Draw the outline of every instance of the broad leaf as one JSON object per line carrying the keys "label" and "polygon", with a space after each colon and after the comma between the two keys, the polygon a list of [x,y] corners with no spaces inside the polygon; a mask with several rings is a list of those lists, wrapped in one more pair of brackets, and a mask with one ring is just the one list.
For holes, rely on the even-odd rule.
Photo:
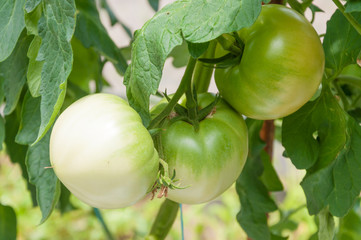
{"label": "broad leaf", "polygon": [[127,94],[130,105],[136,109],[141,115],[144,124],[147,125],[150,119],[149,114],[149,96],[157,92],[162,73],[163,66],[166,59],[169,54],[175,46],[182,44],[183,38],[187,41],[193,43],[204,43],[217,38],[220,34],[236,31],[244,27],[249,26],[255,21],[259,14],[261,9],[261,0],[227,0],[223,1],[215,0],[204,1],[192,0],[178,0],[168,5],[162,9],[139,30],[135,34],[135,39],[132,45],[132,60],[127,70],[124,83],[127,87]]}
{"label": "broad leaf", "polygon": [[[311,214],[316,214],[328,205],[332,215],[340,217],[346,214],[353,204],[361,189],[361,175],[359,174],[361,167],[361,147],[361,127],[341,109],[336,100],[325,86],[323,92],[319,98],[312,102],[308,103],[297,112],[284,119],[283,124],[283,143],[289,156],[294,164],[300,168],[307,168],[307,173],[301,184],[304,190],[307,200],[308,209]],[[308,160],[312,157],[312,161]]]}
{"label": "broad leaf", "polygon": [[71,71],[72,67],[73,56],[70,42],[75,28],[75,5],[74,0],[48,0],[43,3],[43,15],[40,20],[38,25],[39,35],[42,39],[41,46],[36,59],[38,61],[44,61],[41,74],[40,95],[41,93],[41,124],[37,139],[37,141],[43,137],[52,125],[60,109],[64,99],[66,86],[66,81]]}
{"label": "broad leaf", "polygon": [[152,8],[153,10],[157,12],[159,8],[159,0],[148,0],[148,2]]}
{"label": "broad leaf", "polygon": [[61,183],[60,182],[61,188],[61,192],[60,197],[58,202],[57,207],[61,212],[63,214],[67,212],[75,209],[75,207],[71,204],[70,199],[71,194],[69,190]]}
{"label": "broad leaf", "polygon": [[356,240],[361,239],[361,211],[360,200],[359,198],[353,208],[349,211],[347,215],[340,219],[339,226],[339,230],[337,234],[337,240]]}
{"label": "broad leaf", "polygon": [[346,11],[346,13],[357,12],[361,12],[361,1],[356,0],[352,1],[352,0],[351,1],[349,0],[346,5],[345,13]]}
{"label": "broad leaf", "polygon": [[26,12],[29,13],[33,11],[40,3],[43,0],[26,0],[25,7]]}
{"label": "broad leaf", "polygon": [[16,44],[19,37],[25,26],[24,13],[23,8],[26,0],[2,0],[0,3],[0,62],[1,62],[8,58],[12,52]]}
{"label": "broad leaf", "polygon": [[246,123],[247,123],[249,135],[249,155],[245,166],[241,174],[236,183],[236,189],[241,202],[241,209],[237,216],[237,220],[249,237],[255,240],[267,240],[271,239],[271,234],[267,224],[267,218],[266,213],[271,212],[277,209],[276,205],[269,195],[269,191],[260,179],[263,171],[262,161],[260,155],[264,148],[265,144],[259,137],[259,133],[263,123],[262,121],[247,119]]}
{"label": "broad leaf", "polygon": [[25,23],[28,34],[29,35],[38,35],[38,23],[40,19],[42,13],[42,9],[41,5],[38,5],[34,10],[28,13],[25,13]]}
{"label": "broad leaf", "polygon": [[41,222],[42,223],[49,217],[52,211],[56,205],[59,199],[60,193],[60,183],[55,174],[52,168],[47,168],[51,166],[50,162],[49,153],[50,130],[39,142],[34,145],[30,147],[27,153],[26,160],[26,164],[28,171],[29,177],[29,181],[36,186],[36,194],[38,203],[40,207],[42,213],[42,217]]}
{"label": "broad leaf", "polygon": [[[326,34],[324,38],[323,45],[325,53],[326,63],[326,68],[331,68],[337,71],[341,70],[347,65],[352,63],[356,63],[357,57],[360,52],[361,46],[361,37],[358,33],[349,22],[338,9],[327,23],[327,29]],[[358,22],[361,23],[361,13],[353,14],[353,15]]]}
{"label": "broad leaf", "polygon": [[24,98],[21,114],[21,120],[19,130],[16,136],[16,137],[15,141],[20,144],[27,145],[31,144],[36,140],[40,125],[41,120],[40,117],[40,104],[41,100],[40,97],[36,98],[33,98],[30,93],[28,91]]}
{"label": "broad leaf", "polygon": [[5,240],[16,240],[17,230],[17,223],[16,214],[14,210],[9,206],[5,206],[1,204],[0,205],[0,239]]}
{"label": "broad leaf", "polygon": [[6,100],[6,105],[4,110],[4,114],[7,115],[11,113],[15,108],[18,102],[23,87],[26,81],[26,71],[28,64],[28,60],[26,56],[27,51],[31,41],[32,37],[26,36],[26,31],[23,31],[14,50],[10,56],[4,62],[0,63],[0,78],[2,78],[4,82],[4,93]]}
{"label": "broad leaf", "polygon": [[20,165],[23,177],[27,183],[27,187],[31,194],[33,205],[35,206],[37,205],[36,196],[35,186],[29,183],[29,178],[27,170],[25,163],[26,154],[29,147],[15,143],[15,137],[19,128],[19,119],[15,110],[11,115],[6,116],[5,121],[5,141],[7,154],[9,155],[11,161]]}
{"label": "broad leaf", "polygon": [[263,183],[269,191],[281,191],[283,190],[283,186],[271,162],[270,156],[264,151],[260,152],[260,157],[262,161],[263,166],[263,170],[262,174],[260,178]]}
{"label": "broad leaf", "polygon": [[112,40],[107,33],[106,29],[105,29],[100,20],[98,12],[94,1],[90,0],[86,0],[84,1],[77,1],[77,7],[79,12],[77,16],[77,22],[76,26],[75,35],[82,43],[86,48],[93,47],[97,51],[101,53],[107,60],[111,61],[116,69],[120,74],[124,75],[125,71],[127,67],[127,63],[121,54],[120,51]]}

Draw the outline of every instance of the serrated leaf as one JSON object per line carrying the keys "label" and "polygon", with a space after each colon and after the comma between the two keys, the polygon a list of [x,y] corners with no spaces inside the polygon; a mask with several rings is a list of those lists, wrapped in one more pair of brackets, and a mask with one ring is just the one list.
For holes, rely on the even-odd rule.
{"label": "serrated leaf", "polygon": [[4,120],[0,114],[0,152],[3,148],[3,143],[5,139],[5,124]]}
{"label": "serrated leaf", "polygon": [[17,232],[17,223],[16,214],[12,207],[0,204],[0,239],[5,240],[16,240]]}
{"label": "serrated leaf", "polygon": [[[316,214],[329,205],[329,211],[335,216],[342,217],[352,206],[356,197],[360,194],[361,186],[361,176],[359,173],[361,169],[361,148],[359,147],[361,143],[361,127],[341,109],[336,100],[325,86],[323,92],[319,98],[313,102],[308,103],[298,111],[290,116],[285,118],[283,122],[283,143],[289,156],[294,164],[299,166],[308,167],[306,175],[301,184],[304,190],[307,200],[308,209],[311,214]],[[314,158],[311,165],[307,157]],[[313,154],[303,154],[306,152],[313,152]],[[312,135],[317,131],[317,137]]]}
{"label": "serrated leaf", "polygon": [[41,124],[37,139],[37,141],[43,137],[52,125],[61,107],[65,97],[66,81],[71,71],[72,67],[73,56],[70,41],[73,35],[75,26],[75,5],[74,0],[49,0],[44,2],[43,7],[43,15],[40,20],[38,26],[39,35],[42,39],[41,46],[36,59],[38,61],[44,61],[41,74],[40,95],[41,93]]}
{"label": "serrated leaf", "polygon": [[4,110],[4,114],[7,115],[11,113],[15,108],[18,102],[23,87],[26,81],[26,71],[28,64],[28,60],[26,56],[27,51],[32,38],[27,36],[24,30],[19,39],[13,52],[5,61],[0,63],[0,78],[3,78],[4,84],[4,93],[6,100],[6,105]]}
{"label": "serrated leaf", "polygon": [[98,12],[94,1],[90,0],[85,1],[77,1],[77,7],[79,11],[77,18],[77,22],[76,26],[75,35],[82,43],[86,48],[93,47],[97,51],[101,53],[106,59],[112,62],[117,71],[122,75],[124,75],[127,65],[126,61],[121,54],[120,51],[112,40],[109,36],[106,30],[102,24],[100,20]]}
{"label": "serrated leaf", "polygon": [[32,97],[29,91],[25,95],[24,99],[21,114],[21,120],[19,129],[15,139],[16,142],[20,144],[27,145],[32,144],[36,140],[38,133],[41,121],[40,116],[40,105],[41,101],[40,97],[36,98]]}
{"label": "serrated leaf", "polygon": [[327,240],[332,240],[334,239],[335,231],[335,225],[333,217],[327,209],[323,209],[318,215],[319,222],[318,239]]}
{"label": "serrated leaf", "polygon": [[237,195],[238,193],[241,203],[241,209],[237,216],[237,220],[249,237],[255,240],[271,240],[271,234],[267,224],[267,218],[266,213],[271,212],[277,209],[276,205],[270,197],[267,189],[259,178],[261,176],[263,169],[262,162],[259,155],[263,150],[265,143],[260,139],[259,134],[261,128],[264,122],[262,121],[247,119],[246,122],[248,127],[249,139],[249,155],[244,168],[240,176],[237,180],[236,185]]}
{"label": "serrated leaf", "polygon": [[140,114],[145,125],[149,124],[149,96],[157,92],[162,73],[164,63],[168,55],[175,46],[182,44],[183,38],[187,41],[193,43],[203,43],[214,39],[222,34],[239,30],[243,27],[250,26],[255,21],[259,14],[261,9],[261,0],[227,0],[223,1],[213,0],[206,1],[190,0],[179,0],[168,5],[162,9],[139,30],[135,33],[135,39],[132,45],[132,60],[127,70],[124,83],[127,87],[127,94],[130,105],[137,110]]}
{"label": "serrated leaf", "polygon": [[28,171],[29,177],[29,181],[36,186],[36,190],[37,200],[41,210],[42,214],[42,218],[40,223],[43,223],[50,215],[52,211],[56,205],[59,199],[60,193],[60,183],[56,176],[52,168],[45,168],[51,166],[50,161],[49,153],[50,131],[48,133],[38,142],[34,145],[29,148],[26,157],[26,164]]}
{"label": "serrated leaf", "polygon": [[[352,63],[356,63],[357,57],[360,52],[361,44],[361,36],[343,15],[338,9],[327,23],[327,29],[325,37],[324,36],[323,46],[325,53],[326,67],[338,71],[343,69],[347,65]],[[356,20],[361,24],[361,13],[352,14]]]}
{"label": "serrated leaf", "polygon": [[25,3],[25,0],[2,0],[0,3],[0,62],[1,62],[8,58],[12,52],[16,44],[19,37],[25,26],[24,15],[23,7]]}
{"label": "serrated leaf", "polygon": [[27,187],[31,194],[32,201],[34,206],[37,206],[36,195],[35,186],[29,183],[29,178],[25,163],[25,160],[28,147],[24,145],[17,144],[15,141],[15,137],[19,128],[19,120],[15,111],[13,113],[5,117],[5,138],[6,150],[12,162],[19,164],[22,172],[22,175],[27,184]]}
{"label": "serrated leaf", "polygon": [[42,10],[41,5],[38,5],[35,9],[28,13],[25,13],[24,18],[25,16],[25,23],[28,34],[29,35],[38,35],[38,28],[37,26],[41,16],[42,12]]}
{"label": "serrated leaf", "polygon": [[346,13],[357,12],[361,12],[361,1],[357,0],[353,0],[355,1],[348,1],[346,5],[345,11]]}
{"label": "serrated leaf", "polygon": [[24,7],[27,13],[29,13],[33,11],[40,3],[43,0],[26,0],[25,7]]}
{"label": "serrated leaf", "polygon": [[44,62],[40,61],[36,61],[37,56],[41,45],[41,39],[39,36],[35,36],[29,47],[27,54],[29,60],[27,74],[27,81],[28,87],[30,92],[33,97],[39,97],[40,95],[41,73]]}

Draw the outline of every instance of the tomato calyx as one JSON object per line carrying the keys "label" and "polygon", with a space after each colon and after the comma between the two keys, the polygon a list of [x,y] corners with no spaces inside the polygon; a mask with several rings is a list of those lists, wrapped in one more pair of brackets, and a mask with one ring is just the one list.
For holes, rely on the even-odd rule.
{"label": "tomato calyx", "polygon": [[176,177],[176,173],[175,168],[170,178],[169,174],[168,165],[164,160],[160,158],[159,160],[160,162],[161,168],[158,173],[157,179],[152,187],[150,193],[151,191],[152,195],[151,200],[153,200],[157,192],[158,192],[157,198],[167,197],[168,191],[168,189],[173,189],[171,190],[178,189],[184,189],[187,187],[181,187],[175,184],[175,183],[179,181],[179,180],[174,177]]}

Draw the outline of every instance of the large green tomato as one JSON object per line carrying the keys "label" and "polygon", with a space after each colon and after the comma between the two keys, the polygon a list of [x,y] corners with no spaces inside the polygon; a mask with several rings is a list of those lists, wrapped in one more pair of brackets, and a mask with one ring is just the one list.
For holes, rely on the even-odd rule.
{"label": "large green tomato", "polygon": [[228,69],[216,69],[215,74],[216,84],[222,96],[239,112],[249,117],[257,119],[274,119],[286,116],[296,111],[310,99],[319,87],[324,69],[324,52],[318,36],[310,23],[302,16],[293,10],[280,5],[265,5],[256,21],[251,27],[240,30],[239,35],[245,45],[240,64]]}
{"label": "large green tomato", "polygon": [[50,160],[56,174],[62,183],[79,199],[92,206],[100,208],[118,208],[128,206],[143,198],[150,189],[156,180],[159,164],[158,154],[154,147],[152,139],[137,113],[122,98],[109,94],[95,94],[80,99],[65,110],[57,120],[52,131],[50,142]]}
{"label": "large green tomato", "polygon": [[[217,104],[215,110],[210,115],[200,122],[199,130],[197,133],[191,124],[183,121],[167,122],[161,134],[161,140],[164,158],[169,166],[170,172],[176,171],[176,179],[179,179],[179,186],[187,188],[183,189],[168,190],[168,198],[176,202],[188,204],[196,204],[206,202],[215,198],[221,194],[233,184],[242,171],[248,152],[247,128],[242,117],[235,111],[224,101],[220,100]],[[210,94],[202,94],[198,96],[198,104],[202,109],[214,100],[214,96]]]}

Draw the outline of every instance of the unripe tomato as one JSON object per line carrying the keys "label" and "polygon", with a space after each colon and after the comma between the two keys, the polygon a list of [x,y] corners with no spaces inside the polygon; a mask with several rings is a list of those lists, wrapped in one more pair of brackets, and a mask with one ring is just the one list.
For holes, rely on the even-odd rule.
{"label": "unripe tomato", "polygon": [[262,10],[257,20],[251,27],[239,30],[239,35],[245,45],[240,64],[226,69],[216,69],[215,74],[216,84],[222,96],[239,112],[249,117],[257,119],[274,119],[286,116],[296,111],[310,99],[319,87],[324,69],[324,52],[319,37],[310,23],[301,15],[295,11],[284,6],[271,4],[262,6]]}
{"label": "unripe tomato", "polygon": [[[164,159],[169,165],[170,172],[176,171],[176,179],[179,179],[179,186],[187,188],[183,189],[168,190],[168,198],[176,202],[188,204],[195,204],[207,202],[217,197],[230,187],[236,180],[242,171],[248,152],[247,128],[242,117],[235,111],[224,101],[220,100],[212,113],[200,122],[198,133],[190,123],[182,121],[168,121],[165,125],[161,135]],[[204,108],[214,100],[214,96],[208,93],[198,95],[198,103],[201,108]],[[154,111],[159,111],[160,105],[158,105]],[[182,105],[186,105],[183,100]]]}
{"label": "unripe tomato", "polygon": [[78,198],[91,206],[101,208],[118,208],[128,206],[143,198],[155,182],[159,165],[158,153],[155,149],[150,135],[143,125],[139,115],[122,98],[109,94],[95,94],[83,98],[74,103],[65,110],[57,120],[52,131],[50,142],[50,160],[56,174],[62,183]]}

